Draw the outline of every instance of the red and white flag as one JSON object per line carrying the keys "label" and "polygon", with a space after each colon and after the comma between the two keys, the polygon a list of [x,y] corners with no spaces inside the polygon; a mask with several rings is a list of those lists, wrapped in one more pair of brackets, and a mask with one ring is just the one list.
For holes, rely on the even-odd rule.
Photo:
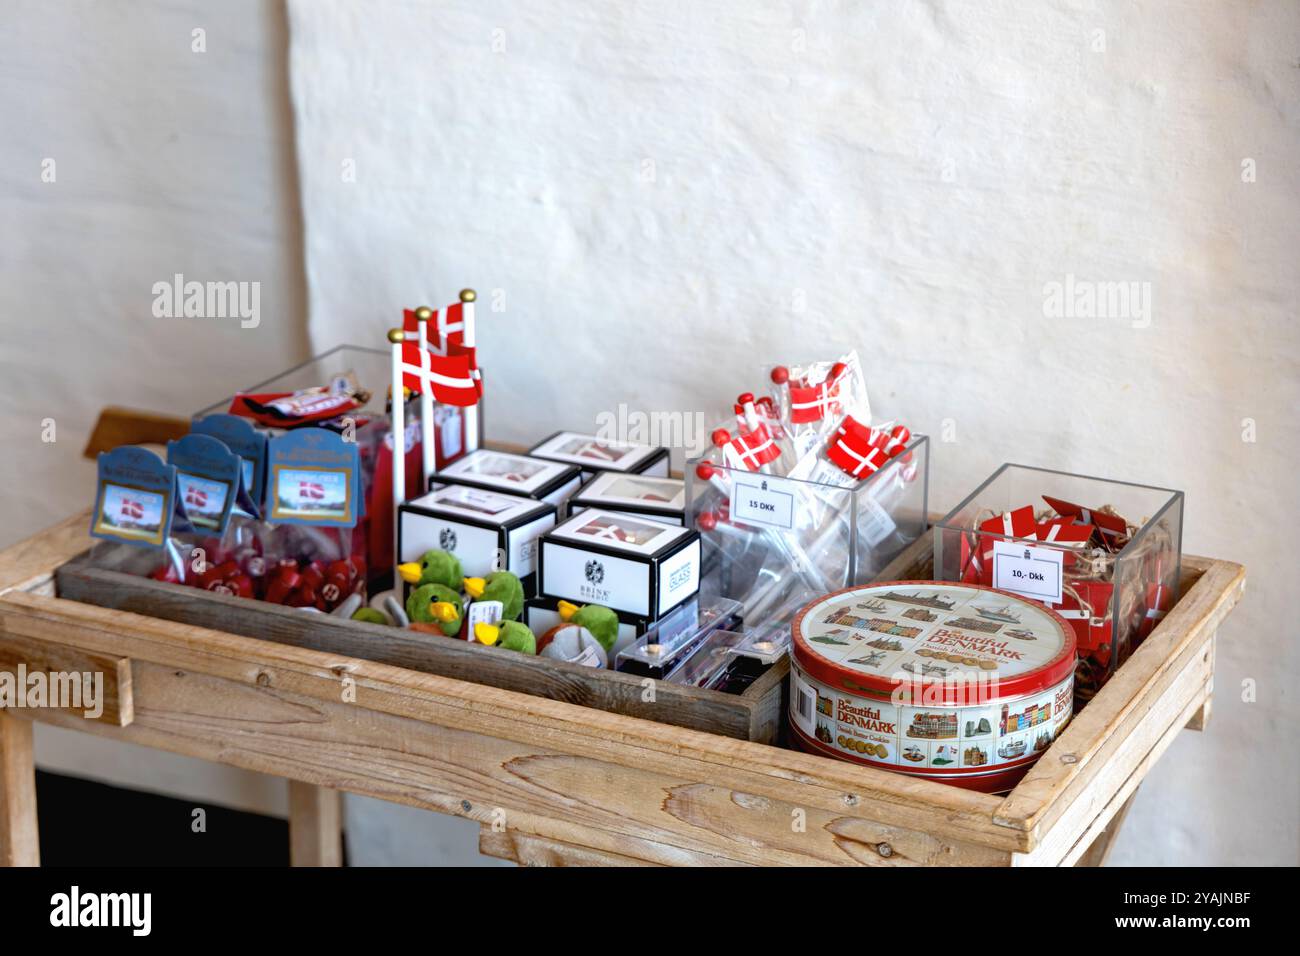
{"label": "red and white flag", "polygon": [[[469,355],[463,351],[459,354],[445,355],[435,354],[421,349],[418,342],[403,342],[402,347],[402,363],[403,385],[414,392],[421,392],[429,388],[434,399],[443,404],[461,406],[471,406],[476,404],[480,398],[481,380],[474,378]],[[424,351],[423,359],[428,365],[427,371],[422,366],[422,351]]]}
{"label": "red and white flag", "polygon": [[323,500],[325,496],[324,486],[318,482],[300,481],[299,486],[299,497],[303,499]]}
{"label": "red and white flag", "polygon": [[[463,303],[457,302],[441,310],[433,311],[427,328],[428,348],[433,354],[442,355],[453,354],[453,347],[463,347],[465,328],[463,313]],[[419,332],[419,322],[415,311],[407,309],[403,313],[403,331],[413,340],[418,340]]]}
{"label": "red and white flag", "polygon": [[814,423],[841,411],[839,399],[839,380],[826,381],[814,386],[797,385],[789,384],[790,422],[798,424]]}
{"label": "red and white flag", "polygon": [[882,448],[875,444],[875,430],[858,422],[851,416],[846,416],[830,440],[827,449],[827,458],[846,473],[854,477],[864,477],[875,473],[884,464],[888,457]]}
{"label": "red and white flag", "polygon": [[729,466],[751,471],[755,471],[780,457],[782,451],[764,423],[760,423],[756,428],[748,432],[742,432],[723,446],[724,458]]}
{"label": "red and white flag", "polygon": [[193,505],[199,507],[207,507],[208,497],[206,492],[200,489],[191,487],[187,489],[185,501],[186,505]]}
{"label": "red and white flag", "polygon": [[135,519],[142,519],[144,515],[144,509],[142,503],[132,499],[122,499],[120,512],[122,516]]}

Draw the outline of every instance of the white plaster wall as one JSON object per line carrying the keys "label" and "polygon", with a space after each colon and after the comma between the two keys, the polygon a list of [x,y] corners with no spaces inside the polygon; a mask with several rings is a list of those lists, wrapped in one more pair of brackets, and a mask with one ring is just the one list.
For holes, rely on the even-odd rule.
{"label": "white plaster wall", "polygon": [[[93,498],[94,464],[79,457],[97,413],[105,403],[187,414],[305,357],[307,345],[298,199],[286,71],[287,27],[282,4],[257,0],[138,0],[131,2],[7,0],[0,19],[0,321],[0,548],[86,507]],[[285,786],[275,779],[57,729],[38,728],[37,761],[44,768],[265,812],[285,812]],[[189,279],[261,282],[261,324],[247,330],[231,319],[159,319],[152,316],[153,285],[180,271]],[[206,53],[192,52],[193,29],[206,30]],[[42,421],[54,418],[56,442],[42,442]],[[45,159],[54,159],[54,182],[41,180]]]}
{"label": "white plaster wall", "polygon": [[[355,340],[375,345],[402,305],[447,302],[462,285],[478,287],[494,436],[525,441],[561,426],[584,427],[621,401],[641,410],[722,410],[763,361],[832,354],[834,342],[864,350],[878,411],[936,435],[932,503],[947,508],[1006,459],[1186,489],[1186,551],[1245,561],[1251,574],[1247,598],[1220,635],[1214,719],[1207,734],[1183,733],[1144,785],[1114,859],[1127,864],[1298,862],[1297,682],[1294,541],[1298,341],[1296,248],[1300,245],[1300,6],[1286,0],[1251,2],[760,2],[551,3],[290,1],[293,82],[314,348]],[[1072,274],[1082,280],[1150,282],[1151,321],[1045,318],[1044,285]],[[1258,701],[1242,702],[1244,679],[1258,681]],[[1255,182],[1242,182],[1243,160],[1254,160]],[[1244,419],[1253,420],[1257,441],[1243,441]]]}

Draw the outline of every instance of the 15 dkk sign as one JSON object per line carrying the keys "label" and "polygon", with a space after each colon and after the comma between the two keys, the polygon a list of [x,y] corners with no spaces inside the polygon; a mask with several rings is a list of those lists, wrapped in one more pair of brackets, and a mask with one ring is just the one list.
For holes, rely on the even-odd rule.
{"label": "15 dkk sign", "polygon": [[751,523],[758,523],[786,530],[793,528],[794,494],[785,482],[770,476],[734,477],[730,507],[730,512],[733,519]]}

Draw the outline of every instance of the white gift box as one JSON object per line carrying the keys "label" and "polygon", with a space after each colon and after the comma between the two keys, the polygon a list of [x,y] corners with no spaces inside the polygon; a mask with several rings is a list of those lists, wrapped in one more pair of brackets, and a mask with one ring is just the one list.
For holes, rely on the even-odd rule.
{"label": "white gift box", "polygon": [[681,479],[643,475],[630,475],[614,472],[602,472],[586,483],[568,500],[568,514],[573,516],[588,508],[597,508],[607,511],[647,516],[669,524],[685,525],[685,485]]}
{"label": "white gift box", "polygon": [[669,473],[669,453],[666,448],[640,444],[608,441],[597,436],[568,431],[562,431],[548,437],[529,451],[529,456],[580,466],[585,481],[602,472],[614,472],[626,474],[640,474],[667,477]]}
{"label": "white gift box", "polygon": [[538,458],[479,448],[468,453],[431,476],[429,484],[455,484],[543,501],[561,508],[570,495],[578,489],[582,480],[581,471],[577,466]]}
{"label": "white gift box", "polygon": [[590,508],[556,526],[540,540],[538,593],[580,604],[599,604],[621,612],[655,620],[699,593],[700,547],[699,534],[692,529],[669,525],[644,517]]}
{"label": "white gift box", "polygon": [[458,485],[442,485],[422,496],[399,506],[399,555],[402,562],[416,561],[429,549],[450,551],[459,558],[466,576],[481,577],[495,570],[508,570],[525,579],[536,570],[538,538],[556,525],[556,507],[550,503]]}

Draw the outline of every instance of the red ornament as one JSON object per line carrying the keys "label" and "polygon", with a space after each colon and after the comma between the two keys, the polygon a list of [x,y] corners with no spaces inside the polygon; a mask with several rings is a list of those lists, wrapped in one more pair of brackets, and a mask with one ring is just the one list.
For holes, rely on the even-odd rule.
{"label": "red ornament", "polygon": [[789,370],[787,367],[778,365],[773,368],[770,373],[771,380],[774,384],[781,385],[785,384],[789,379]]}
{"label": "red ornament", "polygon": [[712,463],[704,461],[698,464],[696,468],[696,474],[699,479],[706,481],[710,481],[716,471]]}
{"label": "red ornament", "polygon": [[697,524],[700,530],[708,532],[714,530],[716,527],[718,519],[717,515],[711,511],[702,511],[697,518]]}
{"label": "red ornament", "polygon": [[730,434],[726,429],[718,428],[712,432],[711,439],[714,445],[720,447],[726,444],[730,441]]}

